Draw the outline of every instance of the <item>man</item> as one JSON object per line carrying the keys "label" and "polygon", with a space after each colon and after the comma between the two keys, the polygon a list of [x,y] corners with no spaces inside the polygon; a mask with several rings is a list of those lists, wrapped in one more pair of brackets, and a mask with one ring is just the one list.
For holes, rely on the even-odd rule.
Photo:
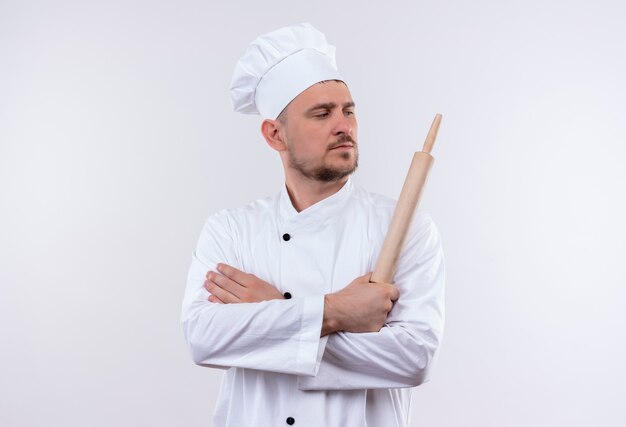
{"label": "man", "polygon": [[265,34],[253,42],[237,65],[231,89],[235,110],[264,116],[261,131],[269,146],[280,154],[285,174],[285,186],[278,195],[257,201],[238,209],[223,210],[211,216],[204,226],[190,268],[182,315],[183,330],[196,364],[227,369],[214,415],[215,426],[407,426],[411,387],[424,383],[442,332],[444,266],[439,234],[427,214],[417,212],[397,267],[394,284],[369,284],[369,277],[378,256],[395,204],[392,200],[360,190],[349,178],[358,163],[357,123],[354,103],[346,84],[336,70],[333,47],[328,45],[323,35],[306,23]]}

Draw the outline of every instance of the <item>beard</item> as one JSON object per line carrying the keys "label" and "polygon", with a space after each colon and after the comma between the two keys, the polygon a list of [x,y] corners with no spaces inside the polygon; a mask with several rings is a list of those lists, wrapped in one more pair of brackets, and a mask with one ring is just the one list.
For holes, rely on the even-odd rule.
{"label": "beard", "polygon": [[[324,165],[314,167],[310,167],[308,163],[297,158],[292,150],[288,148],[289,163],[289,167],[299,172],[303,177],[320,182],[336,182],[352,174],[358,168],[358,152],[356,144],[350,136],[345,136],[330,147],[346,142],[354,142],[354,159],[353,163],[339,167],[335,167]],[[351,152],[343,152],[339,156],[345,160],[349,160],[353,155]]]}

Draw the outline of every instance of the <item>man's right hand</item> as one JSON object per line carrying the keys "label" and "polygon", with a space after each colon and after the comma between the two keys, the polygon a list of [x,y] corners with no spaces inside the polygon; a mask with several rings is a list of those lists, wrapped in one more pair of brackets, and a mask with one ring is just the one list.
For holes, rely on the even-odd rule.
{"label": "man's right hand", "polygon": [[393,302],[399,298],[399,292],[395,286],[391,284],[370,283],[371,272],[356,279],[343,289],[337,292],[325,295],[324,302],[324,317],[321,334],[323,336],[339,331],[354,332],[378,332],[386,322],[388,314],[393,306]]}

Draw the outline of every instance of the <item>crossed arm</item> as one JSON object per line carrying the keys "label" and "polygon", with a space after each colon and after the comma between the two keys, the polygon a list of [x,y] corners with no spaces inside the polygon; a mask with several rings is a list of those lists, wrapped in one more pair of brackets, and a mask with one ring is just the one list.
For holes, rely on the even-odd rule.
{"label": "crossed arm", "polygon": [[199,365],[226,368],[235,367],[297,375],[299,388],[303,390],[325,390],[412,387],[425,381],[442,333],[444,268],[439,234],[429,218],[414,219],[416,230],[408,240],[395,277],[398,286],[369,284],[369,274],[357,278],[340,291],[325,295],[300,297],[287,301],[274,286],[258,277],[230,266],[238,265],[238,255],[230,241],[232,233],[223,217],[215,216],[207,222],[194,255],[183,303],[182,326],[193,360]]}
{"label": "crossed arm", "polygon": [[[361,333],[366,332],[378,332],[386,322],[388,314],[399,295],[397,288],[390,284],[369,283],[371,272],[357,278],[342,290],[324,296],[324,314],[322,323],[321,336],[325,336],[340,331]],[[207,300],[213,303],[229,304],[259,302],[285,298],[282,294],[272,285],[251,274],[243,272],[229,265],[221,263],[217,265],[217,272],[211,271],[207,272],[204,288],[211,293]]]}

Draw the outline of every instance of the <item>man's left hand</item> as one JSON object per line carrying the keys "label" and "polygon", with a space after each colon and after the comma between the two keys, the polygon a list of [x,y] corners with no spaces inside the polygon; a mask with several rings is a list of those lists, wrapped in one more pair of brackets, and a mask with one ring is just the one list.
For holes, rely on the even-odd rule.
{"label": "man's left hand", "polygon": [[210,302],[226,304],[231,303],[238,303],[257,302],[275,299],[284,299],[284,296],[272,285],[251,274],[246,273],[226,264],[220,263],[217,267],[218,272],[210,271],[206,275],[204,286],[211,294],[208,299]]}

